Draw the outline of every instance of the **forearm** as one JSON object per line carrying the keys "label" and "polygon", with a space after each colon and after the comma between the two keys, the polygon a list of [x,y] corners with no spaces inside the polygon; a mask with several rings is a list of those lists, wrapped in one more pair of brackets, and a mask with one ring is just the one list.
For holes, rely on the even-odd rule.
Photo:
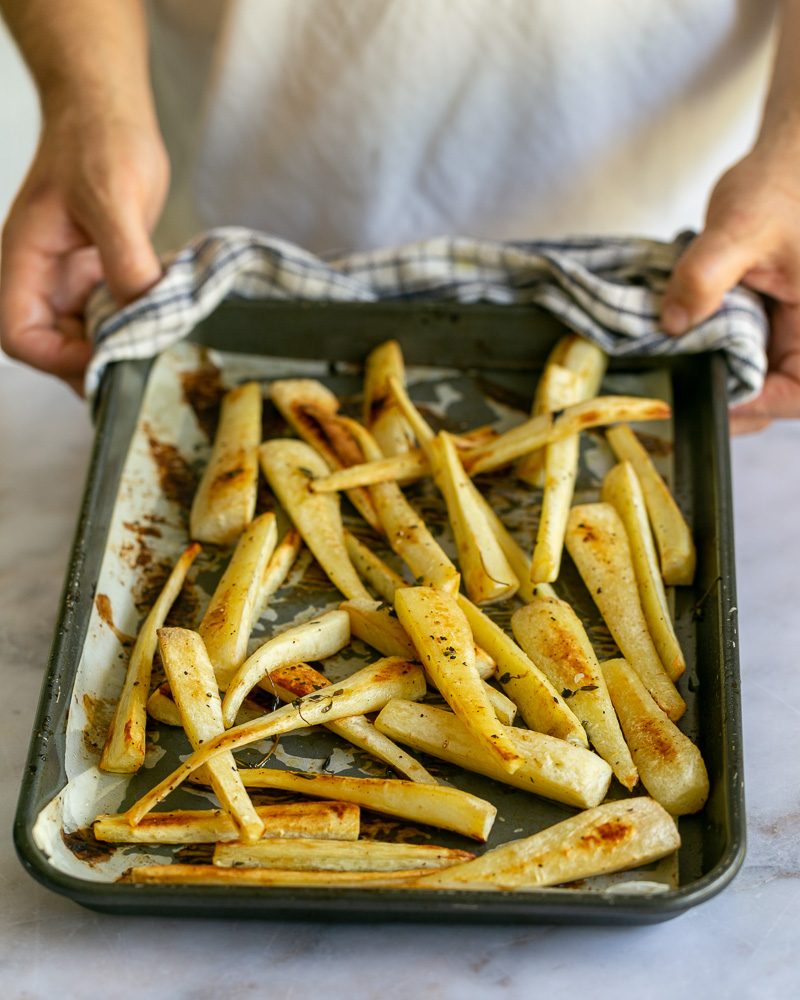
{"label": "forearm", "polygon": [[778,41],[771,80],[765,104],[757,145],[761,147],[776,143],[784,147],[795,146],[800,151],[800,0],[781,0]]}
{"label": "forearm", "polygon": [[77,124],[97,118],[132,118],[154,124],[155,120],[149,81],[147,29],[141,0],[0,0],[0,9],[34,78],[40,98],[45,123],[68,120]]}

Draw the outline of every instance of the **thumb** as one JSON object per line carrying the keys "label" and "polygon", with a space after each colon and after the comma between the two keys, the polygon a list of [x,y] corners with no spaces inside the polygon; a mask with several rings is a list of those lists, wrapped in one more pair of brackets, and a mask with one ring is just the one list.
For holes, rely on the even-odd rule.
{"label": "thumb", "polygon": [[97,222],[92,235],[100,256],[106,281],[113,296],[121,304],[125,304],[144,292],[159,280],[162,275],[161,263],[153,248],[144,218],[136,209],[126,208]]}
{"label": "thumb", "polygon": [[680,335],[710,316],[720,307],[725,293],[735,286],[754,263],[754,249],[751,241],[734,239],[724,228],[708,228],[695,238],[677,262],[663,298],[661,313],[662,328],[670,335]]}

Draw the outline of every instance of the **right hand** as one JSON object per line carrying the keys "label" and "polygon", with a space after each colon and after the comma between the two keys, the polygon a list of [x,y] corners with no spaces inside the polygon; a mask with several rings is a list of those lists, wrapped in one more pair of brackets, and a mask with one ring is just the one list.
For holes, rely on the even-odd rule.
{"label": "right hand", "polygon": [[57,123],[46,123],[31,168],[12,206],[3,231],[0,270],[0,344],[9,356],[66,380],[79,394],[92,347],[84,337],[83,312],[90,291],[103,278],[120,305],[128,303],[160,279],[162,269],[149,237],[163,207],[169,181],[169,165],[160,135],[153,127],[121,119],[77,123],[63,119]]}

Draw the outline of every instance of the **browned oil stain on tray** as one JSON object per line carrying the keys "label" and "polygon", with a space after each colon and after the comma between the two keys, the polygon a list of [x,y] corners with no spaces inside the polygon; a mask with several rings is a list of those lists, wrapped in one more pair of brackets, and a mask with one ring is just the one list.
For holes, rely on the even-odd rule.
{"label": "browned oil stain on tray", "polygon": [[105,743],[107,733],[116,708],[116,700],[96,698],[87,693],[83,694],[83,705],[87,720],[82,736],[85,749],[92,755],[99,755]]}
{"label": "browned oil stain on tray", "polygon": [[113,620],[113,611],[110,598],[104,593],[98,593],[95,598],[95,604],[98,614],[101,619],[110,629],[123,646],[130,645],[135,641],[135,637],[127,634],[118,629]]}
{"label": "browned oil stain on tray", "polygon": [[174,445],[159,440],[148,426],[144,427],[151,455],[155,464],[162,492],[167,499],[179,507],[182,518],[188,522],[188,516],[197,486],[197,478],[192,468]]}
{"label": "browned oil stain on tray", "polygon": [[62,839],[65,845],[76,858],[92,866],[109,860],[116,853],[113,845],[98,841],[95,837],[91,826],[68,833],[62,831]]}
{"label": "browned oil stain on tray", "polygon": [[213,440],[218,420],[222,398],[226,391],[220,370],[205,356],[201,365],[196,369],[180,373],[181,388],[184,400],[192,410],[200,427],[209,440]]}

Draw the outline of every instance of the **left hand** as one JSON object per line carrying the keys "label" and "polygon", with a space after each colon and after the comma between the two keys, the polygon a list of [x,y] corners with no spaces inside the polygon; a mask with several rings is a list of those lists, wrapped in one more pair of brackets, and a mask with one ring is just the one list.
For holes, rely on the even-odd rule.
{"label": "left hand", "polygon": [[705,228],[692,242],[677,263],[663,300],[661,318],[664,331],[679,336],[718,310],[727,291],[740,283],[771,297],[771,334],[768,348],[769,370],[761,396],[731,410],[731,429],[735,434],[760,430],[776,418],[800,418],[800,149],[757,148],[722,176],[710,198]]}

